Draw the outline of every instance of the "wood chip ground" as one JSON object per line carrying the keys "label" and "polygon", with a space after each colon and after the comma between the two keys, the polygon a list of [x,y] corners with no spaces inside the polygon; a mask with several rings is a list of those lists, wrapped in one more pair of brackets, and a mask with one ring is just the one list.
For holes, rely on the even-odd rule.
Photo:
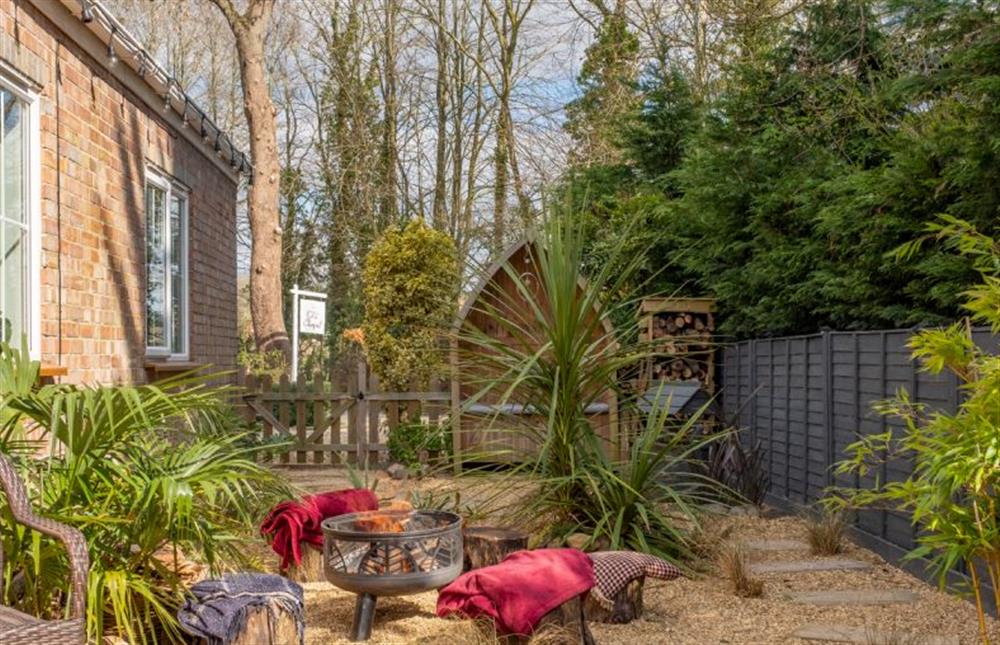
{"label": "wood chip ground", "polygon": [[[764,597],[740,600],[727,591],[726,584],[715,574],[667,582],[646,579],[644,617],[626,625],[590,624],[596,641],[604,645],[636,645],[640,643],[668,643],[672,645],[817,645],[817,641],[794,637],[796,630],[815,623],[882,632],[911,632],[933,634],[959,639],[945,642],[972,645],[979,643],[974,606],[969,602],[943,592],[892,566],[868,551],[849,543],[842,557],[871,564],[866,570],[797,572],[764,575]],[[443,620],[435,617],[436,592],[379,600],[371,644],[488,645],[471,621]],[[354,596],[323,582],[307,584],[306,641],[309,645],[346,644],[354,606]],[[908,604],[829,606],[793,603],[784,597],[787,592],[898,589],[914,591],[918,600]],[[800,519],[788,517],[773,519],[729,517],[718,520],[734,526],[729,539],[741,541],[780,540],[805,541],[806,531]],[[296,482],[313,492],[350,486],[345,471],[326,469],[293,475]],[[381,478],[377,492],[382,496],[405,496],[411,488],[439,485],[435,480],[396,482]],[[808,552],[763,550],[751,554],[755,563],[807,559]],[[990,629],[1000,639],[1000,623],[990,620]]]}

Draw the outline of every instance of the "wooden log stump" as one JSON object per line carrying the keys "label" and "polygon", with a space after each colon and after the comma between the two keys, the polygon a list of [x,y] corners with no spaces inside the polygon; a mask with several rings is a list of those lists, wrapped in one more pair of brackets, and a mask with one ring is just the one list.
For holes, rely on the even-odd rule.
{"label": "wooden log stump", "polygon": [[642,616],[643,610],[643,598],[644,576],[629,583],[621,592],[615,596],[613,608],[609,610],[596,601],[588,594],[584,603],[584,613],[587,621],[616,624],[626,624]]}
{"label": "wooden log stump", "polygon": [[232,645],[285,645],[297,643],[299,639],[298,625],[294,616],[279,608],[255,607],[248,611],[248,618],[244,629],[235,639],[231,641]]}
{"label": "wooden log stump", "polygon": [[302,562],[298,565],[291,565],[288,570],[287,577],[296,582],[321,582],[326,580],[323,564],[323,555],[321,550],[309,544],[301,543],[302,553]]}
{"label": "wooden log stump", "polygon": [[527,549],[528,545],[528,533],[514,529],[494,527],[469,527],[464,529],[463,535],[464,549],[464,559],[463,570],[467,571],[497,564],[508,555],[516,551]]}
{"label": "wooden log stump", "polygon": [[595,645],[595,641],[586,621],[584,610],[585,594],[571,599],[544,615],[536,626],[534,633],[529,636],[497,636],[496,641],[504,645],[526,645],[534,639],[539,638],[545,643],[555,645]]}

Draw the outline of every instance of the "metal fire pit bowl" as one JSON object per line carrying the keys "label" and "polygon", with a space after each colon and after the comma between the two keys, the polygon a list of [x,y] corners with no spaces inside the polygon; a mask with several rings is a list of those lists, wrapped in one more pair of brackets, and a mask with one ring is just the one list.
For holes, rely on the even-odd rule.
{"label": "metal fire pit bowl", "polygon": [[367,640],[370,636],[377,596],[408,595],[442,587],[454,580],[463,570],[462,518],[456,514],[442,511],[387,510],[364,512],[328,518],[321,523],[324,536],[324,571],[329,582],[342,589],[358,594],[351,636],[354,641]]}

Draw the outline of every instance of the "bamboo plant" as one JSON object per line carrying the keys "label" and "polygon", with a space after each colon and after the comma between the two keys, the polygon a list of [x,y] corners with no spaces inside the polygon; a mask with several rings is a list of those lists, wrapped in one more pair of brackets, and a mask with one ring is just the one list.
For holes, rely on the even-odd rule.
{"label": "bamboo plant", "polygon": [[[831,503],[857,507],[886,507],[910,513],[914,524],[920,528],[916,547],[907,557],[927,559],[944,587],[949,573],[961,565],[967,573],[968,585],[977,607],[982,643],[990,644],[986,615],[989,603],[1000,613],[1000,403],[1000,356],[976,345],[972,332],[974,324],[987,324],[994,334],[1000,332],[1000,244],[963,221],[949,217],[931,227],[931,234],[961,253],[974,258],[982,276],[982,284],[965,293],[969,317],[945,328],[919,330],[908,343],[913,355],[930,374],[953,373],[963,389],[962,401],[954,414],[931,409],[911,399],[909,393],[901,389],[895,398],[876,405],[880,414],[893,416],[904,422],[904,430],[867,436],[847,447],[847,458],[836,467],[839,473],[877,474],[879,465],[889,459],[911,459],[914,466],[910,477],[900,482],[877,481],[870,489],[840,489]],[[921,244],[915,243],[900,249],[903,254],[916,253]]]}

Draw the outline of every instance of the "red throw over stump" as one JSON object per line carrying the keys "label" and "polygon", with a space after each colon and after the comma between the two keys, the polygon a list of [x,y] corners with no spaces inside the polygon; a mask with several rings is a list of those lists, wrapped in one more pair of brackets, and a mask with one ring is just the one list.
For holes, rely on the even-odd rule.
{"label": "red throw over stump", "polygon": [[454,614],[469,618],[487,617],[493,620],[498,633],[506,635],[530,636],[541,617],[573,598],[587,592],[594,584],[593,564],[587,554],[575,549],[539,549],[513,553],[498,564],[470,571],[462,575],[440,591],[437,606],[437,615],[443,617]]}
{"label": "red throw over stump", "polygon": [[321,548],[323,541],[321,522],[326,518],[351,513],[378,510],[378,499],[370,489],[347,489],[308,496],[299,501],[294,500],[283,502],[274,507],[262,523],[260,530],[263,535],[270,538],[272,549],[282,557],[281,568],[282,573],[292,564],[299,565],[302,560],[301,542],[306,542]]}

